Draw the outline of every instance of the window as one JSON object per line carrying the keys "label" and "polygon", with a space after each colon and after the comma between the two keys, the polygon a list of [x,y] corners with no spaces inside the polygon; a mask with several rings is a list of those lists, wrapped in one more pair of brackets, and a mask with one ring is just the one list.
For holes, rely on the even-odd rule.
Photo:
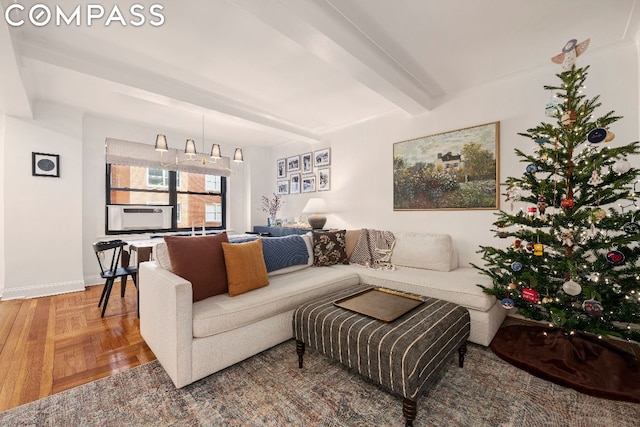
{"label": "window", "polygon": [[[106,204],[157,205],[169,205],[175,207],[172,211],[172,225],[171,230],[154,230],[158,231],[169,231],[190,230],[194,228],[223,229],[225,225],[226,177],[186,172],[180,172],[136,166],[124,166],[113,164],[107,164],[107,179]],[[127,230],[127,232],[151,231],[150,230]],[[108,235],[116,232],[106,229]]]}
{"label": "window", "polygon": [[206,222],[217,222],[221,221],[222,215],[222,205],[218,203],[207,203],[205,210],[205,218]]}
{"label": "window", "polygon": [[147,186],[152,187],[168,187],[169,183],[169,171],[160,169],[153,169],[147,168]]}
{"label": "window", "polygon": [[220,192],[221,186],[221,178],[220,176],[212,175],[206,175],[205,178],[205,190],[208,192]]}
{"label": "window", "polygon": [[[163,187],[165,188],[169,186],[169,175],[170,171],[166,170],[160,169],[147,168],[147,187]],[[177,172],[176,175],[177,182],[176,183],[177,188],[180,188],[180,172]]]}

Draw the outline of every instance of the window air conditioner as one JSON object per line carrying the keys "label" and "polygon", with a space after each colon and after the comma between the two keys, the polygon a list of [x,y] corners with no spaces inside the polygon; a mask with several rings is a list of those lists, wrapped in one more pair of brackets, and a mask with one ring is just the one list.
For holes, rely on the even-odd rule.
{"label": "window air conditioner", "polygon": [[127,205],[107,205],[108,231],[145,230],[171,229],[172,206]]}

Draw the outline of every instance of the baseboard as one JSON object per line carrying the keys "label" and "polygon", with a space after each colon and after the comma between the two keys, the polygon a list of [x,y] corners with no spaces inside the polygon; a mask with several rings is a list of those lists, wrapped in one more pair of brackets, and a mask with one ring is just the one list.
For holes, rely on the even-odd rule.
{"label": "baseboard", "polygon": [[73,292],[84,291],[85,289],[84,281],[69,281],[65,282],[61,282],[20,287],[9,288],[5,288],[0,297],[3,300],[34,298]]}
{"label": "baseboard", "polygon": [[84,277],[84,281],[85,287],[96,285],[101,285],[105,283],[105,279],[104,279],[98,274],[94,275]]}

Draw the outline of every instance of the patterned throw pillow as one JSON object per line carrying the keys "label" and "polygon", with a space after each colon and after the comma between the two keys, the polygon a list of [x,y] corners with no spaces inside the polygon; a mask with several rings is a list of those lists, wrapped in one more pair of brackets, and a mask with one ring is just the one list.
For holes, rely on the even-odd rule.
{"label": "patterned throw pillow", "polygon": [[335,231],[313,231],[313,241],[314,263],[315,266],[327,266],[339,264],[349,264],[346,252],[345,237],[346,239],[346,230],[339,230]]}
{"label": "patterned throw pillow", "polygon": [[268,273],[283,269],[288,267],[300,265],[305,267],[309,259],[309,253],[303,237],[299,235],[291,235],[280,237],[266,237],[262,239],[264,259]]}

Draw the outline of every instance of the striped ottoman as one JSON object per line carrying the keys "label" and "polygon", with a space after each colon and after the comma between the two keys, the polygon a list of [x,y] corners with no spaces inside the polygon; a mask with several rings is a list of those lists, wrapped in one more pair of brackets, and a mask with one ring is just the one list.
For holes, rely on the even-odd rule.
{"label": "striped ottoman", "polygon": [[459,367],[463,366],[466,344],[470,331],[470,317],[467,309],[452,303],[422,296],[423,304],[392,322],[387,323],[335,306],[333,302],[370,288],[370,285],[359,285],[305,304],[296,309],[293,318],[293,328],[300,368],[302,368],[305,345],[309,346],[371,379],[390,391],[403,396],[403,413],[407,426],[412,426],[417,412],[416,400],[423,387],[446,362],[449,357],[457,350],[459,354]]}

